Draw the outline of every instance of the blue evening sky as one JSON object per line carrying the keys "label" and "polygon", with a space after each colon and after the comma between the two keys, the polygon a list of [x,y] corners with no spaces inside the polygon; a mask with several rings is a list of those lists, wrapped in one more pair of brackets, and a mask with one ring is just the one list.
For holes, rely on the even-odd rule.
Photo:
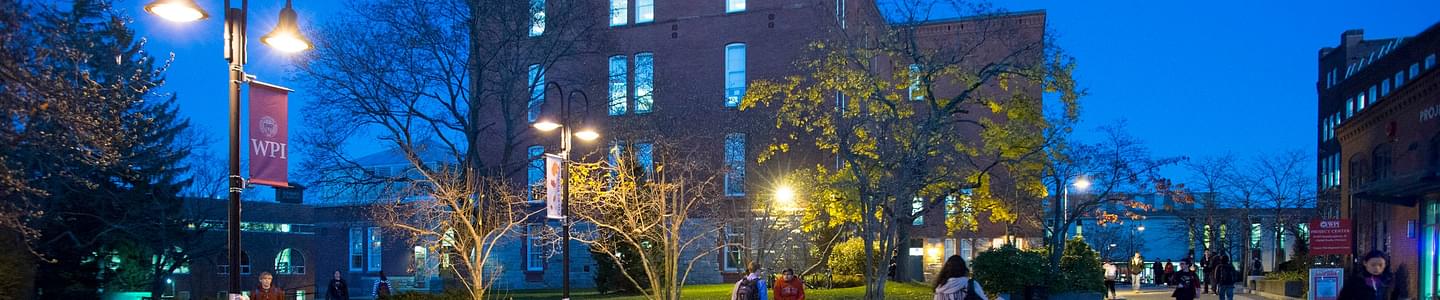
{"label": "blue evening sky", "polygon": [[[1075,1],[1001,0],[995,4],[1013,11],[1047,9],[1049,26],[1058,32],[1060,44],[1079,60],[1078,80],[1091,94],[1082,100],[1081,138],[1094,138],[1093,129],[1104,124],[1126,119],[1131,133],[1146,142],[1157,155],[1209,156],[1230,153],[1240,156],[1296,149],[1314,154],[1316,134],[1316,62],[1319,48],[1337,45],[1340,33],[1348,29],[1365,29],[1367,39],[1414,35],[1440,20],[1440,0],[1348,1]],[[145,1],[123,0],[116,5],[135,17],[138,32],[149,39],[148,50],[159,56],[172,52],[176,55],[164,90],[178,93],[181,113],[214,137],[218,146],[207,150],[222,154],[226,133],[225,63],[222,57],[221,0],[198,0],[211,13],[211,19],[191,24],[172,24],[145,14],[141,8]],[[250,4],[250,60],[246,70],[263,81],[296,87],[284,56],[258,42],[258,37],[271,30],[284,0],[253,0]],[[337,16],[344,2],[303,0],[294,2],[302,27]],[[291,97],[292,128],[302,126],[301,109],[312,91],[301,91]]]}

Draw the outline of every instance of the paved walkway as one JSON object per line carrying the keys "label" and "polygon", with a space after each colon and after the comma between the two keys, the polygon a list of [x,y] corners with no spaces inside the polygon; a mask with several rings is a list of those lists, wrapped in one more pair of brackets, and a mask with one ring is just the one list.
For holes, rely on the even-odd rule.
{"label": "paved walkway", "polygon": [[[1170,295],[1173,289],[1161,287],[1144,287],[1138,292],[1132,292],[1129,286],[1117,286],[1116,289],[1119,299],[1132,300],[1174,300]],[[1258,300],[1266,300],[1266,298],[1255,294],[1244,294],[1236,292],[1235,299]],[[1198,300],[1218,300],[1217,295],[1211,294],[1200,294]]]}

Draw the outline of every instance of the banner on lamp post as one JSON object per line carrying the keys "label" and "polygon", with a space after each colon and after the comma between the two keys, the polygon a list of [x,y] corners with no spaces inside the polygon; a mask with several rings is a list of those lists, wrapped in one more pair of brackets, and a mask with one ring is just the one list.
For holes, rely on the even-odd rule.
{"label": "banner on lamp post", "polygon": [[566,175],[564,171],[564,157],[558,155],[546,153],[545,156],[545,168],[546,172],[545,183],[546,198],[547,218],[552,219],[565,219],[565,213],[563,210],[563,197],[564,183],[563,179]]}
{"label": "banner on lamp post", "polygon": [[288,175],[287,171],[288,161],[288,93],[293,90],[257,81],[251,79],[249,93],[250,110],[249,119],[249,134],[250,158],[249,167],[250,183],[279,187],[288,187]]}

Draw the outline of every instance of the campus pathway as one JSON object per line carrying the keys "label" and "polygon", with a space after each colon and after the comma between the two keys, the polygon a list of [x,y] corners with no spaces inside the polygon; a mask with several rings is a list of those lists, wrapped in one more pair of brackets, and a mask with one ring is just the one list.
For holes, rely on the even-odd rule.
{"label": "campus pathway", "polygon": [[[1161,287],[1144,287],[1138,292],[1132,292],[1129,286],[1116,286],[1119,299],[1132,300],[1174,300],[1170,296],[1172,289]],[[1266,300],[1267,298],[1254,294],[1244,294],[1236,292],[1235,299],[1240,300]],[[1217,295],[1211,294],[1201,294],[1197,300],[1218,300]]]}

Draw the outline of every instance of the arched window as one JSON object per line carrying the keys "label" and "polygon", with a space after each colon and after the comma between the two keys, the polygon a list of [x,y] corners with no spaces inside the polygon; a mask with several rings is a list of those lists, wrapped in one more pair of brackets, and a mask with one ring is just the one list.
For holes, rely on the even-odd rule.
{"label": "arched window", "polygon": [[1348,165],[1349,169],[1347,175],[1349,176],[1348,183],[1352,189],[1368,181],[1364,180],[1367,176],[1365,156],[1363,153],[1352,155]]}
{"label": "arched window", "polygon": [[1440,172],[1440,134],[1438,134],[1429,140],[1429,144],[1427,156],[1427,164],[1431,173]]}
{"label": "arched window", "polygon": [[1377,145],[1372,152],[1372,164],[1370,181],[1387,179],[1391,172],[1391,166],[1392,160],[1390,143]]}
{"label": "arched window", "polygon": [[[222,275],[229,274],[229,260],[228,253],[222,252],[217,257],[218,273]],[[242,275],[247,275],[251,273],[251,264],[248,256],[248,252],[241,251],[241,264],[240,271]]]}
{"label": "arched window", "polygon": [[291,248],[287,248],[280,251],[275,260],[275,270],[277,274],[305,274],[305,262],[303,254],[299,251]]}

